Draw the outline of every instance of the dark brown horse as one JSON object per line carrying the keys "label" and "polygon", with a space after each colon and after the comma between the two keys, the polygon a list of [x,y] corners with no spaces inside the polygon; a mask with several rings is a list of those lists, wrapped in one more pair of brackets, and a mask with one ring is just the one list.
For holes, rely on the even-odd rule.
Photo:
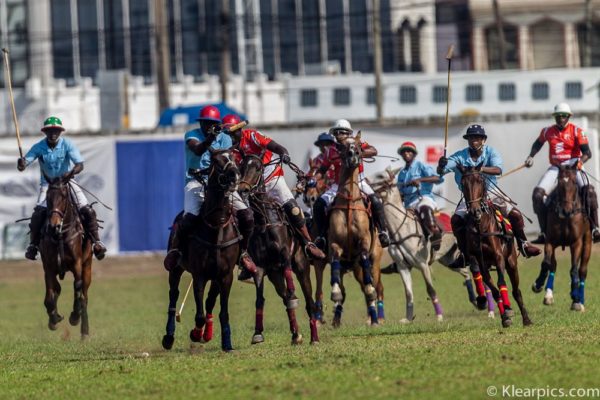
{"label": "dark brown horse", "polygon": [[586,208],[577,185],[577,166],[559,166],[558,181],[555,191],[551,194],[546,217],[547,224],[544,251],[544,259],[541,265],[540,274],[532,286],[532,290],[537,293],[542,291],[542,287],[546,282],[546,291],[543,302],[546,306],[554,303],[553,290],[554,281],[557,265],[555,250],[557,246],[569,246],[571,255],[571,295],[572,301],[571,310],[578,311],[584,311],[584,288],[587,275],[587,268],[590,257],[592,245],[592,237],[590,229],[590,222],[586,212]]}
{"label": "dark brown horse", "polygon": [[66,272],[71,271],[74,277],[74,298],[73,309],[68,320],[74,327],[81,321],[81,331],[82,339],[89,335],[89,325],[87,309],[88,301],[88,289],[91,283],[92,253],[91,241],[85,236],[76,201],[68,183],[68,179],[58,178],[52,179],[46,178],[49,183],[47,194],[47,218],[40,246],[41,257],[43,265],[45,277],[46,294],[44,302],[49,317],[48,328],[55,331],[59,322],[63,320],[57,309],[57,301],[61,291],[61,286],[57,278],[63,279]]}
{"label": "dark brown horse", "polygon": [[306,309],[310,321],[311,343],[318,342],[317,322],[314,316],[316,309],[315,303],[312,297],[312,289],[310,277],[310,264],[307,257],[304,253],[300,242],[296,237],[280,206],[267,197],[263,176],[264,165],[260,157],[253,155],[245,155],[241,165],[241,177],[239,185],[239,191],[243,198],[247,198],[251,207],[254,212],[255,224],[254,232],[251,238],[249,250],[257,266],[257,273],[254,278],[256,289],[255,333],[252,339],[252,344],[264,342],[263,330],[264,298],[264,274],[269,278],[286,307],[290,328],[292,344],[301,344],[302,336],[299,332],[295,311],[298,305],[292,274],[294,272],[300,284],[306,303]]}
{"label": "dark brown horse", "polygon": [[[223,351],[233,351],[229,321],[228,301],[233,278],[233,270],[239,255],[239,242],[241,238],[233,218],[231,194],[236,190],[239,177],[239,171],[229,152],[225,150],[211,150],[211,165],[204,171],[195,171],[194,176],[202,182],[204,173],[208,176],[205,188],[206,194],[197,219],[197,223],[184,246],[181,266],[169,272],[169,307],[166,334],[163,338],[162,344],[165,349],[171,349],[175,339],[176,306],[179,293],[178,285],[184,269],[192,274],[194,299],[196,304],[195,327],[190,332],[190,339],[194,342],[210,341],[213,334],[212,312],[217,298],[220,295],[220,310],[219,317],[221,328],[221,346]],[[205,287],[208,281],[212,282],[206,301],[206,315],[204,311],[203,300]]]}
{"label": "dark brown horse", "polygon": [[[478,299],[477,299],[479,307],[485,307],[485,292],[479,281],[483,278],[483,282],[489,287],[498,306],[503,327],[511,326],[513,313],[510,303],[505,277],[507,272],[511,282],[513,296],[517,303],[522,314],[523,326],[532,325],[524,304],[519,285],[516,247],[513,233],[504,230],[497,221],[497,215],[506,215],[506,210],[499,210],[488,197],[485,175],[480,172],[482,164],[475,167],[466,167],[459,165],[458,167],[462,174],[462,191],[468,212],[466,216],[466,257],[477,285]],[[490,266],[496,266],[498,277],[498,288],[494,285],[490,273]]]}

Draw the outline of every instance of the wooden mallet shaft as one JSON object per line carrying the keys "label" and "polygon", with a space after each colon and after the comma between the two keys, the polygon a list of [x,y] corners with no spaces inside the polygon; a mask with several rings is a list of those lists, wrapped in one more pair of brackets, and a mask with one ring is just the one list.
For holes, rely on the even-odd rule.
{"label": "wooden mallet shaft", "polygon": [[454,49],[454,45],[453,44],[449,46],[447,54],[445,58],[446,58],[448,62],[447,77],[447,92],[445,122],[444,148],[444,157],[446,157],[448,137],[449,112],[450,94],[450,83],[451,65],[452,57]]}
{"label": "wooden mallet shaft", "polygon": [[6,84],[8,88],[9,92],[9,96],[11,104],[13,120],[15,127],[18,146],[20,157],[23,158],[22,144],[21,141],[19,128],[15,106],[13,93],[12,88],[12,84],[11,75],[8,56],[9,52],[6,48],[2,48],[6,74]]}

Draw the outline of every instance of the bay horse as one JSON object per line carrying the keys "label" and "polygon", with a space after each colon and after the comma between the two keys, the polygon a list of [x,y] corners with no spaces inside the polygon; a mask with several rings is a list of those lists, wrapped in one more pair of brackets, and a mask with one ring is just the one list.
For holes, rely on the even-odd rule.
{"label": "bay horse", "polygon": [[[406,303],[406,317],[400,322],[412,322],[414,318],[414,299],[411,272],[412,267],[418,269],[423,276],[429,298],[432,302],[438,322],[443,320],[443,311],[433,283],[431,265],[436,261],[445,266],[451,264],[460,254],[454,235],[450,231],[443,234],[440,249],[434,252],[431,248],[431,244],[425,237],[423,229],[414,211],[405,208],[395,181],[395,177],[401,168],[393,169],[388,167],[384,171],[380,172],[369,178],[369,182],[374,190],[382,200],[385,212],[386,224],[389,230],[391,242],[388,250],[390,255],[398,267],[405,289]],[[452,270],[463,276],[470,302],[474,304],[476,300],[473,288],[471,275],[467,267]],[[493,303],[489,303],[488,310],[493,317]]]}
{"label": "bay horse", "polygon": [[88,290],[91,283],[92,273],[92,242],[85,234],[79,213],[79,209],[75,197],[70,188],[69,179],[59,177],[52,179],[45,177],[49,184],[46,197],[47,207],[47,214],[40,247],[41,258],[43,265],[45,279],[46,293],[44,302],[49,319],[48,326],[50,330],[57,330],[57,324],[63,320],[57,309],[57,301],[61,291],[61,286],[57,278],[63,279],[67,271],[72,272],[74,279],[74,298],[73,309],[69,318],[70,325],[76,326],[81,321],[80,331],[82,340],[89,336],[88,301]]}
{"label": "bay horse", "polygon": [[[213,311],[217,297],[220,297],[220,308],[219,319],[221,327],[221,350],[228,352],[233,350],[229,320],[228,301],[233,279],[233,270],[240,254],[239,242],[241,238],[234,220],[231,195],[237,190],[239,171],[228,150],[214,150],[209,148],[210,154],[210,166],[205,170],[188,171],[197,179],[205,184],[205,199],[200,210],[197,222],[183,248],[181,265],[169,272],[169,305],[166,332],[161,343],[165,349],[171,350],[175,339],[176,309],[179,292],[178,288],[181,276],[185,270],[191,273],[193,281],[193,292],[196,305],[195,324],[189,335],[192,342],[209,342],[213,335]],[[203,304],[205,287],[208,281],[212,281],[206,300],[206,315]]]}
{"label": "bay horse", "polygon": [[[511,281],[513,297],[517,302],[522,315],[523,326],[527,326],[532,324],[525,307],[519,285],[519,279],[516,246],[513,232],[505,232],[498,222],[499,215],[506,215],[490,199],[487,192],[486,177],[481,171],[483,163],[473,167],[457,166],[462,175],[461,181],[463,198],[467,207],[465,230],[466,234],[466,258],[477,283],[478,303],[481,304],[486,301],[485,297],[485,291],[480,279],[490,288],[492,295],[496,302],[501,316],[503,327],[509,327],[512,323],[512,317],[514,313],[511,307],[505,277],[507,273]],[[498,288],[494,285],[490,273],[490,266],[496,266],[498,278]]]}
{"label": "bay horse", "polygon": [[[380,262],[382,254],[382,248],[371,220],[370,211],[366,206],[359,185],[359,166],[362,161],[362,150],[359,133],[353,138],[349,138],[343,143],[337,143],[342,164],[339,181],[339,188],[329,212],[328,251],[331,268],[331,280],[332,290],[331,297],[335,304],[333,327],[340,327],[344,301],[346,295],[343,283],[343,276],[346,271],[352,270],[355,278],[359,283],[364,294],[371,326],[379,325],[379,316],[383,316],[383,286],[380,279]],[[379,315],[376,306],[376,301],[381,305]]]}
{"label": "bay horse", "polygon": [[292,345],[301,344],[303,339],[299,331],[295,310],[298,306],[292,272],[296,275],[302,290],[310,323],[311,344],[319,342],[317,326],[317,321],[314,316],[317,310],[311,294],[312,290],[310,276],[310,264],[295,233],[286,218],[281,207],[267,196],[263,175],[264,167],[261,157],[254,155],[245,155],[241,164],[241,177],[238,191],[243,198],[249,200],[249,204],[254,213],[255,223],[254,232],[250,240],[249,252],[257,267],[257,272],[254,277],[256,292],[255,330],[251,343],[255,344],[264,342],[263,330],[264,304],[264,278],[265,274],[273,284],[277,293],[281,298],[286,308],[290,328]]}
{"label": "bay horse", "polygon": [[590,224],[585,205],[577,185],[577,170],[576,166],[559,166],[557,186],[549,199],[548,211],[546,217],[547,225],[544,249],[544,258],[542,262],[539,275],[532,286],[532,290],[537,293],[542,292],[542,287],[546,282],[546,292],[542,304],[549,305],[554,303],[553,291],[554,287],[554,281],[557,265],[555,250],[557,246],[569,246],[571,257],[571,310],[581,312],[585,311],[584,302],[584,288],[587,275],[587,269],[591,253],[592,243],[592,235],[590,229]]}

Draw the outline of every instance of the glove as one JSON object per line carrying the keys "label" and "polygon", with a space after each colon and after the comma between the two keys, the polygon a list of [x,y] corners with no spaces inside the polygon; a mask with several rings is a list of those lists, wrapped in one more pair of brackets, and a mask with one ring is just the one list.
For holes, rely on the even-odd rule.
{"label": "glove", "polygon": [[529,167],[533,166],[534,161],[532,156],[528,156],[524,163],[527,168],[531,168]]}
{"label": "glove", "polygon": [[583,161],[582,163],[581,159],[579,159],[576,165],[577,166],[577,170],[582,170],[583,166]]}
{"label": "glove", "polygon": [[291,161],[291,159],[289,155],[288,154],[284,154],[280,156],[281,160],[284,164],[289,164]]}
{"label": "glove", "polygon": [[444,172],[444,170],[448,163],[448,159],[446,157],[442,156],[438,161],[438,165],[436,171],[438,175],[442,175]]}
{"label": "glove", "polygon": [[17,168],[20,172],[21,171],[25,170],[26,166],[26,162],[25,158],[19,158],[17,162]]}
{"label": "glove", "polygon": [[413,186],[417,188],[419,188],[420,184],[421,183],[417,180],[413,180],[409,182],[408,181],[407,186]]}

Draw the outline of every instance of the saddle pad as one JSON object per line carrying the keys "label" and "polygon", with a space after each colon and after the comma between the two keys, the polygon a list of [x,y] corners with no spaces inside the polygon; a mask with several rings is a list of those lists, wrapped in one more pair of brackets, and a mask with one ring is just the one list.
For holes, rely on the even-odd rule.
{"label": "saddle pad", "polygon": [[451,217],[447,213],[439,212],[435,214],[435,218],[436,218],[438,226],[441,227],[444,232],[452,232],[451,221]]}

